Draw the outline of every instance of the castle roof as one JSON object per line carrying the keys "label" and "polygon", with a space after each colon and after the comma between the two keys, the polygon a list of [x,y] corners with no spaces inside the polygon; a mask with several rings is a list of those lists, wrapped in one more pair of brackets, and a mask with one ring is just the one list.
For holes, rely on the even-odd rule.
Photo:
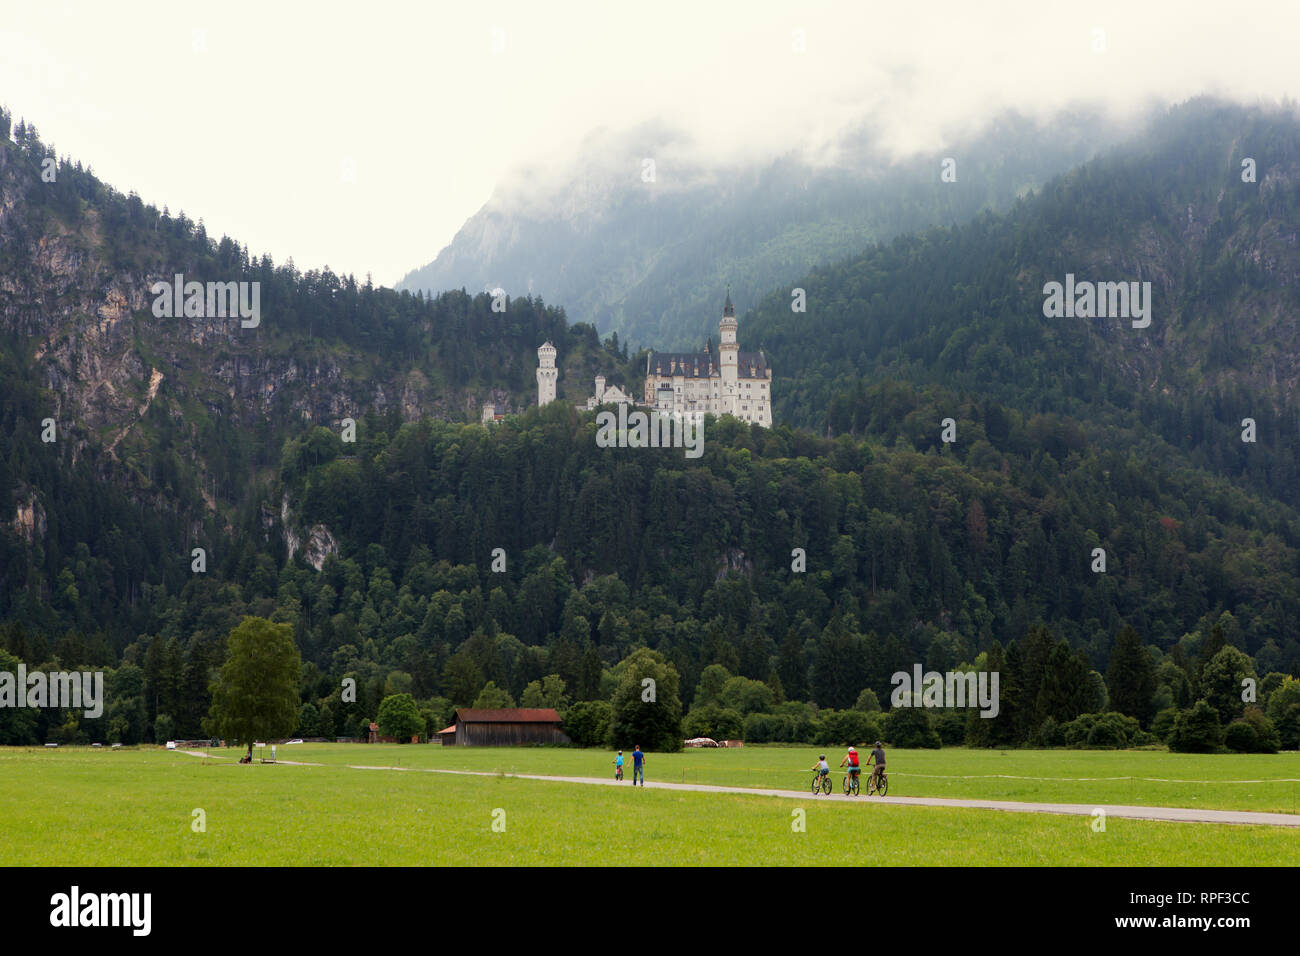
{"label": "castle roof", "polygon": [[[764,352],[738,352],[738,374],[740,378],[756,377],[765,378],[767,367]],[[754,371],[754,376],[750,375],[751,366]]]}
{"label": "castle roof", "polygon": [[[682,353],[654,352],[649,356],[648,373],[652,375],[667,376],[682,375],[687,378],[721,377],[721,363],[707,351],[698,353]],[[738,352],[738,378],[765,378],[767,367],[764,352]],[[712,376],[709,369],[712,361]],[[749,374],[752,367],[755,374]]]}
{"label": "castle roof", "polygon": [[689,378],[708,378],[711,361],[716,374],[720,366],[710,353],[706,351],[697,353],[675,352],[653,352],[650,356],[649,369],[652,374],[663,375],[682,374]]}

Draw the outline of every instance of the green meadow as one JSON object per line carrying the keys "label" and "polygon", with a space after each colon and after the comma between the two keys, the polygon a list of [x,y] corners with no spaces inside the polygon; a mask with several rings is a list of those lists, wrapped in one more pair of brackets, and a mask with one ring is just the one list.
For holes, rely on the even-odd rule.
{"label": "green meadow", "polygon": [[[1105,832],[1093,832],[1090,818],[885,805],[862,797],[856,802],[648,790],[513,779],[505,772],[533,772],[580,776],[612,775],[611,754],[559,749],[477,749],[411,745],[298,745],[278,748],[280,757],[323,765],[237,765],[234,750],[210,761],[158,749],[0,749],[0,865],[809,865],[1300,865],[1300,829],[1108,820]],[[1126,782],[1087,781],[1080,777],[1134,774],[1202,779],[1269,779],[1269,784],[1168,784],[1169,805],[1289,810],[1290,792],[1277,778],[1296,774],[1297,757],[1193,757],[1143,752],[944,752],[893,752],[890,793],[1084,802],[1132,802]],[[649,779],[804,790],[815,754],[800,748],[751,748],[648,756]],[[458,769],[499,772],[483,777],[351,768],[347,765],[395,766],[411,769]],[[1072,779],[1019,781],[973,776],[992,772]],[[196,810],[202,810],[203,832],[195,832]],[[938,776],[963,772],[975,779]]]}
{"label": "green meadow", "polygon": [[[1197,755],[1150,751],[997,751],[952,748],[939,750],[888,750],[891,795],[1075,803],[1093,803],[1295,812],[1300,791],[1300,753],[1265,755]],[[280,759],[341,765],[356,764],[584,777],[613,776],[613,752],[556,748],[442,748],[437,745],[337,745],[307,744],[279,747]],[[806,789],[819,750],[802,747],[760,746],[735,749],[702,749],[647,756],[647,780],[795,790]],[[843,751],[825,751],[833,769],[844,756]],[[836,788],[843,771],[833,773]],[[630,752],[625,753],[630,781]]]}

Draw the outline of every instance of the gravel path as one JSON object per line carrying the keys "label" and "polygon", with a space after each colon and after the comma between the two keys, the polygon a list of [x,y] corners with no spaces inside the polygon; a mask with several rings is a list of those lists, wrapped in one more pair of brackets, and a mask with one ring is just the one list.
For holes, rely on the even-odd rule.
{"label": "gravel path", "polygon": [[[1037,803],[1015,801],[893,796],[884,797],[846,796],[840,793],[817,795],[802,791],[649,781],[644,789],[653,789],[773,797],[814,801],[848,801],[864,804],[1000,810],[1004,812],[1061,814],[1092,817],[1100,809],[1107,817],[1155,821],[1273,826],[1300,828],[1300,815],[1270,812],[1124,805]],[[628,782],[604,777],[598,778],[402,767],[382,765],[346,765],[347,769],[377,771],[419,772],[482,777],[504,777],[570,784],[628,786]],[[280,760],[281,764],[300,766],[325,766],[329,765]],[[190,756],[205,757],[204,753],[196,751],[179,751]]]}
{"label": "gravel path", "polygon": [[[1006,812],[1066,814],[1091,817],[1100,809],[1107,817],[1156,821],[1300,827],[1300,815],[1269,812],[1119,805],[1036,803],[1014,801],[892,796],[882,797],[846,796],[841,793],[815,796],[808,792],[649,781],[644,788],[740,795],[755,795],[815,801],[835,800],[871,804],[1000,810]],[[426,768],[417,772],[494,777],[498,776],[554,782],[615,786],[628,786],[628,782],[605,778],[567,777],[518,773],[502,774],[478,771],[435,770]],[[408,768],[357,765],[349,768],[364,770],[412,770]]]}

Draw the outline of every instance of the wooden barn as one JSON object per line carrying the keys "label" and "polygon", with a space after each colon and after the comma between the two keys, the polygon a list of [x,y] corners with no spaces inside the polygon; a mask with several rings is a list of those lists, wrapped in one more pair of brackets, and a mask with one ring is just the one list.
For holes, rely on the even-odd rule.
{"label": "wooden barn", "polygon": [[454,710],[451,725],[439,733],[443,745],[482,746],[514,746],[536,744],[566,744],[570,742],[561,729],[561,719],[557,711],[551,708],[475,709],[466,708]]}

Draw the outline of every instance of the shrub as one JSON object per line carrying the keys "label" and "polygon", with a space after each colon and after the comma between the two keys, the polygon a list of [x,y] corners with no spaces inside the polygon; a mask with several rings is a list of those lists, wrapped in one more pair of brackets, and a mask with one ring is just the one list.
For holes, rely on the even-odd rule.
{"label": "shrub", "polygon": [[1083,749],[1116,749],[1132,746],[1141,729],[1136,718],[1113,712],[1083,714],[1062,726],[1061,733],[1066,746]]}
{"label": "shrub", "polygon": [[788,741],[799,743],[813,743],[816,736],[816,721],[817,713],[814,707],[806,703],[794,701],[778,705],[774,708],[774,713],[788,720]]}
{"label": "shrub", "polygon": [[1252,705],[1245,708],[1242,718],[1230,725],[1225,736],[1225,743],[1230,749],[1239,750],[1238,746],[1234,746],[1233,733],[1238,745],[1251,739],[1242,731],[1232,731],[1240,723],[1251,728],[1254,734],[1254,738],[1249,749],[1239,752],[1264,753],[1276,753],[1279,748],[1279,736],[1272,722],[1265,716],[1260,708]]}
{"label": "shrub", "polygon": [[828,709],[820,712],[814,726],[815,737],[814,742],[820,746],[848,746],[872,743],[880,737],[880,723],[874,715],[855,710],[836,711]]}
{"label": "shrub", "polygon": [[1048,749],[1063,746],[1065,742],[1064,734],[1061,727],[1050,715],[1037,727],[1031,732],[1028,743],[1031,747]]}
{"label": "shrub", "polygon": [[803,743],[812,744],[816,742],[815,722],[810,715],[798,714],[760,714],[756,713],[746,717],[744,721],[744,741],[754,743]]}
{"label": "shrub", "polygon": [[1225,744],[1229,750],[1240,753],[1256,753],[1260,743],[1257,731],[1253,725],[1243,720],[1236,720],[1229,725],[1225,733]]}
{"label": "shrub", "polygon": [[1217,711],[1206,700],[1199,700],[1192,708],[1180,711],[1175,719],[1173,729],[1168,742],[1171,750],[1176,752],[1205,753],[1214,752],[1222,745],[1224,736]]}
{"label": "shrub", "polygon": [[1120,749],[1126,746],[1128,741],[1122,729],[1113,722],[1107,721],[1098,721],[1089,732],[1086,739],[1086,746],[1091,749]]}
{"label": "shrub", "polygon": [[789,737],[792,722],[790,718],[782,715],[754,713],[744,719],[743,739],[748,743],[790,742]]}
{"label": "shrub", "polygon": [[1294,749],[1300,746],[1300,681],[1288,677],[1269,694],[1267,714],[1269,719],[1275,727],[1280,739],[1280,744],[1283,749]]}
{"label": "shrub", "polygon": [[925,709],[913,707],[894,708],[885,716],[883,730],[885,738],[889,740],[892,746],[907,749],[915,748],[938,749],[943,745],[938,733],[934,729],[928,713]]}
{"label": "shrub", "polygon": [[1178,711],[1176,707],[1170,707],[1160,711],[1152,721],[1151,732],[1162,742],[1167,743],[1172,731]]}
{"label": "shrub", "polygon": [[610,729],[612,721],[612,704],[607,701],[584,701],[571,705],[563,718],[562,730],[575,745],[586,747],[604,747],[610,745]]}
{"label": "shrub", "polygon": [[960,746],[965,742],[968,711],[951,708],[945,708],[935,712],[932,717],[932,724],[939,736],[943,746]]}

